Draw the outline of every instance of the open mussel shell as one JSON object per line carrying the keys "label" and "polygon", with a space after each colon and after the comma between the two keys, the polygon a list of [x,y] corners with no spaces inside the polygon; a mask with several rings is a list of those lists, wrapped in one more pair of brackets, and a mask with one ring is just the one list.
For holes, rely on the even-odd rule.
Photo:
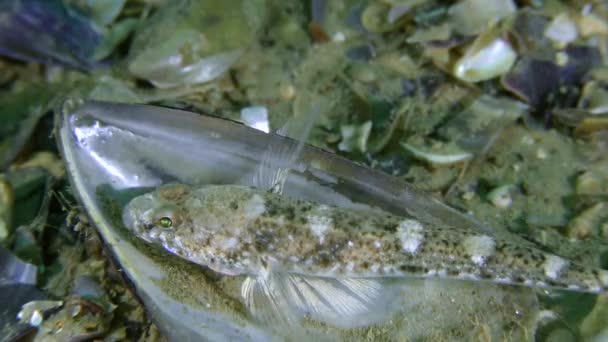
{"label": "open mussel shell", "polygon": [[[297,142],[277,135],[267,134],[235,122],[182,111],[150,106],[92,102],[74,105],[69,99],[57,113],[57,137],[74,190],[87,211],[109,250],[151,317],[171,340],[205,340],[336,339],[361,340],[371,337],[383,339],[438,337],[467,340],[479,333],[495,336],[533,336],[537,304],[533,290],[473,282],[413,279],[386,281],[396,291],[392,306],[397,309],[383,321],[367,327],[340,328],[306,319],[297,327],[271,327],[253,319],[239,298],[240,277],[221,276],[140,242],[122,226],[121,211],[130,198],[167,182],[176,181],[188,184],[233,184],[254,185],[254,177],[269,146],[291,149]],[[305,145],[285,183],[284,195],[333,205],[369,210],[383,210],[398,214],[409,213],[424,221],[446,222],[483,228],[474,221],[394,178],[309,146]],[[462,320],[469,313],[476,319]]]}
{"label": "open mussel shell", "polygon": [[34,265],[24,262],[2,246],[0,244],[0,303],[2,303],[2,310],[0,310],[0,342],[17,340],[21,337],[30,333],[32,329],[29,325],[19,322],[17,316],[22,306],[29,301],[36,300],[46,299],[47,295],[45,294],[36,287],[37,269]]}

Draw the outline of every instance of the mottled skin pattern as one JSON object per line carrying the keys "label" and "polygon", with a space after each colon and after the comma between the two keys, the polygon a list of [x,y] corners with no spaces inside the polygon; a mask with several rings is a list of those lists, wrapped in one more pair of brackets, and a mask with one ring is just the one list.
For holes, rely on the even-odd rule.
{"label": "mottled skin pattern", "polygon": [[[161,245],[170,252],[224,274],[254,274],[278,266],[284,271],[307,275],[334,277],[390,277],[403,276],[426,277],[436,276],[452,278],[486,280],[499,283],[518,284],[539,287],[550,287],[593,292],[605,292],[608,284],[608,272],[579,265],[542,251],[521,246],[502,239],[486,236],[476,231],[457,228],[432,226],[409,218],[344,209],[293,199],[247,187],[235,186],[207,186],[194,189],[180,184],[170,184],[132,200],[124,211],[125,225],[141,238]],[[171,219],[171,227],[162,227],[158,222],[162,217]]]}

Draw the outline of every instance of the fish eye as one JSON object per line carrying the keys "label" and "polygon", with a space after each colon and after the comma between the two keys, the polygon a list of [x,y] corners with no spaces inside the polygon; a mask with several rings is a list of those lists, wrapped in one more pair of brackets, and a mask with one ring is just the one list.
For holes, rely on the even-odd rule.
{"label": "fish eye", "polygon": [[170,217],[164,216],[159,219],[158,222],[159,225],[164,228],[171,228],[173,225],[173,221]]}
{"label": "fish eye", "polygon": [[153,216],[154,220],[153,221],[155,226],[162,228],[174,228],[178,227],[181,223],[181,216],[179,212],[176,207],[170,206],[164,206],[157,209]]}

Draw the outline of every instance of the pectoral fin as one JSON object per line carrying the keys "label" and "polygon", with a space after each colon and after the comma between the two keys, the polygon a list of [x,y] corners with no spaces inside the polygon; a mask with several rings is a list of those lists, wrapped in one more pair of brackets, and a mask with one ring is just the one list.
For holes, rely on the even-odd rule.
{"label": "pectoral fin", "polygon": [[297,274],[270,272],[266,276],[248,277],[243,284],[241,290],[244,300],[252,315],[264,322],[269,323],[284,322],[288,324],[293,324],[305,316],[336,326],[354,326],[374,323],[385,315],[378,315],[384,306],[379,299],[383,294],[383,287],[380,280],[363,278],[332,278],[305,276]]}
{"label": "pectoral fin", "polygon": [[280,322],[289,325],[293,324],[297,317],[291,315],[292,313],[286,300],[270,281],[268,277],[262,276],[254,277],[248,276],[241,285],[241,295],[247,308],[252,316],[265,324],[269,324],[273,322]]}

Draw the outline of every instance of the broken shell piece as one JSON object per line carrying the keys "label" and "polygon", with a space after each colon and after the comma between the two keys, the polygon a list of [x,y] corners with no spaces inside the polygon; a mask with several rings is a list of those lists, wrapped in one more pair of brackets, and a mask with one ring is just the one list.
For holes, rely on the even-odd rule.
{"label": "broken shell piece", "polygon": [[601,237],[604,238],[608,238],[608,222],[605,222],[600,225],[600,227],[599,232]]}
{"label": "broken shell piece", "polygon": [[427,0],[384,0],[383,2],[392,5],[387,16],[387,22],[392,23],[398,20],[408,13],[409,13],[417,7],[424,4]]}
{"label": "broken shell piece", "polygon": [[592,13],[588,13],[590,14],[583,15],[578,22],[579,26],[579,30],[581,34],[581,36],[586,38],[590,36],[597,35],[608,35],[608,23],[606,23],[604,19]]}
{"label": "broken shell piece", "polygon": [[602,183],[597,174],[591,171],[588,171],[583,173],[577,177],[576,182],[575,188],[577,194],[601,194],[601,187]]}
{"label": "broken shell piece", "polygon": [[608,317],[608,296],[598,296],[593,308],[580,324],[580,330],[582,339],[588,341],[606,341],[608,337],[608,328],[606,324],[606,317]]}
{"label": "broken shell piece", "polygon": [[536,151],[536,155],[537,159],[542,160],[546,159],[548,157],[548,153],[545,148],[539,147]]}
{"label": "broken shell piece", "polygon": [[83,298],[75,297],[69,297],[61,309],[54,310],[45,314],[44,319],[39,321],[37,338],[45,341],[49,340],[58,341],[74,341],[93,340],[108,332],[113,315],[105,311],[96,303]]}
{"label": "broken shell piece", "polygon": [[375,70],[371,68],[369,64],[361,64],[357,63],[352,65],[350,72],[350,76],[356,81],[367,83],[371,83],[377,81],[377,76]]}
{"label": "broken shell piece", "polygon": [[0,286],[16,284],[24,284],[35,285],[37,281],[37,276],[38,268],[34,265],[23,261],[16,256],[9,250],[0,245]]}
{"label": "broken shell piece", "polygon": [[371,131],[372,125],[372,121],[366,121],[365,123],[359,126],[357,125],[345,125],[341,127],[342,140],[338,146],[341,151],[353,152],[352,151],[366,152],[367,148],[367,144]]}
{"label": "broken shell piece", "polygon": [[607,218],[608,208],[608,204],[601,202],[603,203],[598,203],[591,207],[585,210],[573,219],[572,219],[568,225],[567,234],[570,238],[577,239],[584,239],[589,237],[599,230],[599,227],[602,220]]}
{"label": "broken shell piece", "polygon": [[391,52],[378,56],[374,61],[375,64],[381,65],[394,72],[404,77],[409,78],[413,78],[420,77],[421,71],[420,67],[411,57],[406,54],[399,52]]}
{"label": "broken shell piece", "polygon": [[550,93],[554,91],[559,82],[560,76],[559,77],[560,67],[554,63],[549,61],[539,60],[527,57],[523,57],[518,61],[510,72],[502,77],[501,82],[502,86],[508,91],[533,106],[541,104]]}
{"label": "broken shell piece", "polygon": [[600,65],[593,68],[593,69],[589,70],[588,75],[592,80],[601,82],[605,83],[608,82],[608,66],[604,65]]}
{"label": "broken shell piece", "polygon": [[433,26],[427,29],[421,28],[416,30],[415,33],[408,37],[406,41],[409,43],[420,43],[436,41],[447,41],[450,37],[452,28],[449,24],[445,23],[440,25]]}
{"label": "broken shell piece", "polygon": [[27,303],[23,305],[21,310],[16,317],[20,320],[20,322],[28,324],[32,326],[38,326],[42,323],[45,312],[50,310],[55,309],[63,305],[63,301],[40,300],[38,301],[32,301]]}
{"label": "broken shell piece", "polygon": [[74,8],[75,2],[51,1],[41,1],[14,1],[2,2],[0,9],[2,20],[0,24],[0,54],[25,61],[59,64],[82,70],[89,70],[96,66],[96,53],[103,49],[104,37],[99,26],[92,20],[77,8]]}
{"label": "broken shell piece", "polygon": [[595,115],[593,116],[589,116],[584,118],[583,120],[579,122],[574,131],[575,136],[579,136],[589,134],[596,131],[608,129],[608,116],[599,116]]}
{"label": "broken shell piece", "polygon": [[[79,300],[85,300],[97,306],[105,312],[112,312],[116,307],[110,300],[104,290],[98,282],[98,281],[87,275],[81,275],[76,278],[74,284],[72,291]],[[76,309],[80,305],[75,305]]]}
{"label": "broken shell piece", "polygon": [[250,127],[260,130],[266,133],[270,131],[268,116],[268,111],[266,107],[260,106],[252,106],[241,109],[241,119],[243,123]]}
{"label": "broken shell piece", "polygon": [[528,106],[521,102],[505,97],[501,97],[486,95],[482,95],[473,100],[470,105],[457,115],[442,125],[438,131],[440,135],[444,140],[448,141],[455,140],[462,147],[473,153],[484,153],[490,149],[496,140],[495,138],[504,127],[512,123],[526,113]]}
{"label": "broken shell piece", "polygon": [[42,322],[43,321],[43,317],[42,313],[38,310],[34,310],[29,319],[28,324],[35,327],[39,326]]}
{"label": "broken shell piece", "polygon": [[471,159],[473,155],[470,153],[453,144],[436,144],[432,147],[415,146],[413,144],[402,142],[401,146],[411,153],[413,157],[426,162],[432,165],[447,165],[462,162]]}
{"label": "broken shell piece", "polygon": [[600,86],[599,82],[591,81],[586,84],[583,88],[581,96],[578,104],[578,108],[584,109],[591,114],[601,114],[608,113],[608,92]]}
{"label": "broken shell piece", "polygon": [[449,13],[453,27],[464,35],[472,35],[481,33],[490,25],[496,22],[502,18],[510,15],[516,12],[517,8],[513,0],[462,0],[450,7]]}
{"label": "broken shell piece", "polygon": [[366,8],[361,15],[361,22],[365,29],[371,32],[375,33],[388,32],[398,27],[401,22],[401,18],[405,12],[394,10],[391,13],[392,6],[376,2],[373,2]]}
{"label": "broken shell piece", "polygon": [[39,167],[44,169],[50,173],[54,178],[61,179],[65,175],[65,171],[63,163],[55,154],[49,151],[41,151],[35,153],[30,159],[21,164],[13,164],[12,167],[14,168],[18,168]]}
{"label": "broken shell piece", "polygon": [[4,175],[0,175],[0,243],[7,239],[10,233],[12,219],[12,215],[14,204],[14,192],[12,187]]}
{"label": "broken shell piece", "polygon": [[544,35],[548,38],[552,40],[557,43],[565,45],[576,40],[578,35],[577,27],[573,20],[571,19],[567,13],[562,13],[554,18],[545,30]]}
{"label": "broken shell piece", "polygon": [[463,199],[468,202],[472,200],[475,196],[476,195],[474,191],[466,191],[461,195],[462,199]]}
{"label": "broken shell piece", "polygon": [[509,185],[505,185],[495,188],[487,194],[488,199],[495,207],[499,208],[504,209],[508,207],[512,204],[513,200],[512,195],[513,190],[516,188],[514,185],[510,184]]}
{"label": "broken shell piece", "polygon": [[280,88],[279,89],[280,97],[285,101],[293,100],[296,94],[296,90],[294,86],[286,83],[287,84],[281,84]]}
{"label": "broken shell piece", "polygon": [[407,5],[394,5],[396,6],[392,6],[387,15],[387,19],[386,19],[388,23],[393,23],[399,20],[400,19],[411,10],[411,7]]}
{"label": "broken shell piece", "polygon": [[455,64],[453,68],[453,75],[466,82],[478,82],[500,76],[508,72],[513,65],[517,57],[516,53],[509,43],[504,39],[500,38],[490,39],[484,34],[476,39],[472,46],[469,47],[465,53]]}

